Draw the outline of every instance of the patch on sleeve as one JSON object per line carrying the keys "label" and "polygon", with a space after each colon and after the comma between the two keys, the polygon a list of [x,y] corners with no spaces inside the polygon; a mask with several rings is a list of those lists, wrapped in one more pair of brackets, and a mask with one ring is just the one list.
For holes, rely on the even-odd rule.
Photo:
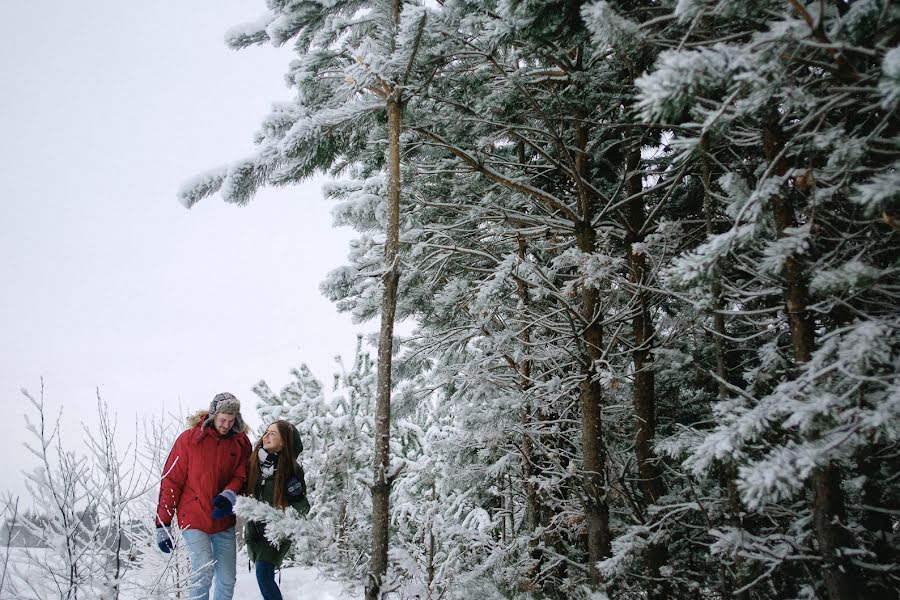
{"label": "patch on sleeve", "polygon": [[289,481],[287,486],[288,496],[292,498],[299,498],[305,496],[305,484],[302,478],[294,476]]}

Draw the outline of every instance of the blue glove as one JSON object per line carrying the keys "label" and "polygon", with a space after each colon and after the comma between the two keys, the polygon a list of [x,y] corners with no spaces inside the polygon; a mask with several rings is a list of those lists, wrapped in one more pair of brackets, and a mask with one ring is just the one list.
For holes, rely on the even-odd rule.
{"label": "blue glove", "polygon": [[225,489],[213,499],[214,509],[212,513],[212,519],[221,519],[233,515],[233,507],[236,500],[236,493],[230,489]]}
{"label": "blue glove", "polygon": [[158,546],[163,553],[168,553],[174,548],[174,540],[169,526],[158,524],[156,531],[156,539]]}

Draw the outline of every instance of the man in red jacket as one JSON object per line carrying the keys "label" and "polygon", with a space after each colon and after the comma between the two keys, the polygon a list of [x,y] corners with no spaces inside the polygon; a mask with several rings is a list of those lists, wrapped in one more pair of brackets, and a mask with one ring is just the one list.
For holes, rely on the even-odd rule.
{"label": "man in red jacket", "polygon": [[215,574],[215,600],[232,600],[236,578],[236,552],[234,504],[237,496],[244,486],[247,474],[247,461],[251,446],[246,434],[247,428],[240,414],[240,401],[229,392],[215,395],[208,411],[200,411],[188,420],[188,429],[177,438],[164,467],[157,510],[157,542],[163,552],[169,553],[174,545],[171,528],[175,517],[188,550],[192,568],[190,598],[196,600],[208,600],[211,583]]}

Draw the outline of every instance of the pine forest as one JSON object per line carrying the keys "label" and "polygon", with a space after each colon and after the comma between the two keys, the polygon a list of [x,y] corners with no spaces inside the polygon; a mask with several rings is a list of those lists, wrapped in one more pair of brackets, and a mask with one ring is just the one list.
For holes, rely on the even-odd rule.
{"label": "pine forest", "polygon": [[[366,598],[488,598],[896,600],[900,595],[900,72],[900,5],[889,0],[423,0],[265,0],[259,20],[230,29],[225,41],[236,50],[264,44],[293,49],[285,79],[294,100],[275,104],[261,119],[252,154],[188,180],[178,197],[188,207],[209,196],[243,206],[264,186],[288,186],[324,174],[335,225],[355,230],[346,265],[337,265],[320,288],[339,310],[379,329],[337,373],[331,390],[301,366],[283,391],[256,386],[262,419],[288,418],[300,428],[312,511],[305,519],[269,514],[272,535],[293,537],[297,557],[343,580],[362,582]],[[258,515],[265,508],[241,498],[238,513]]]}

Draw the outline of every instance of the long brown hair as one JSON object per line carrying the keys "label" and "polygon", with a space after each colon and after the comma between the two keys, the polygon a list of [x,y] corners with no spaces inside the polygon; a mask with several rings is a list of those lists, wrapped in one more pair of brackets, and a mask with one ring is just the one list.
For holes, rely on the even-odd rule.
{"label": "long brown hair", "polygon": [[[297,451],[294,447],[294,427],[288,421],[278,420],[268,426],[275,425],[282,441],[282,447],[278,453],[278,458],[275,468],[275,474],[273,502],[273,506],[283,509],[288,506],[285,491],[290,478],[296,475],[297,459]],[[248,493],[255,497],[257,493],[257,486],[260,480],[261,476],[258,454],[264,440],[261,436],[254,446],[249,458],[247,487]]]}

